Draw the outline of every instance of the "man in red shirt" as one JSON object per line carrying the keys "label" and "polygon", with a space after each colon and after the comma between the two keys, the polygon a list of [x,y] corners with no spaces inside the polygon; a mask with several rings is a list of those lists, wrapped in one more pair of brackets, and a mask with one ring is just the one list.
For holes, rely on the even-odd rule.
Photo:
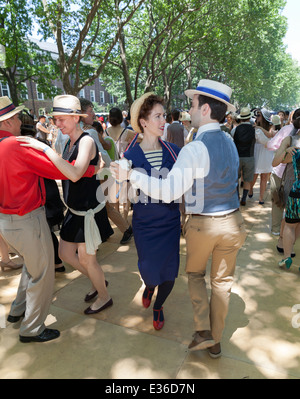
{"label": "man in red shirt", "polygon": [[[19,118],[19,113],[25,106],[16,107],[6,96],[0,98],[0,233],[6,242],[24,258],[24,265],[16,299],[13,303],[8,318],[9,322],[16,322],[24,317],[20,327],[20,342],[44,342],[58,338],[60,334],[58,330],[46,328],[44,323],[47,316],[52,299],[54,283],[54,251],[50,231],[46,219],[44,207],[46,194],[43,178],[54,179],[67,179],[43,153],[30,148],[21,146],[16,140],[16,136],[20,135],[21,122]],[[84,176],[89,178],[95,174],[95,166],[90,166]]]}

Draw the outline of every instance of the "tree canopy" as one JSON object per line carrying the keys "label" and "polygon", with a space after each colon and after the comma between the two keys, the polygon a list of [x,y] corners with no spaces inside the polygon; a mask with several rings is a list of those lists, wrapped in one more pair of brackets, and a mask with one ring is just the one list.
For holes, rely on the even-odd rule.
{"label": "tree canopy", "polygon": [[[60,78],[66,93],[77,95],[82,88],[91,84],[99,75],[105,81],[111,94],[117,96],[119,104],[125,102],[130,106],[135,98],[148,91],[153,91],[165,97],[167,108],[177,105],[188,108],[187,100],[183,94],[185,89],[195,87],[201,78],[215,79],[233,87],[233,99],[239,105],[264,106],[274,109],[293,108],[300,103],[300,67],[287,53],[283,41],[287,28],[287,19],[281,14],[286,3],[281,0],[86,0],[13,0],[0,1],[2,7],[0,13],[0,42],[6,49],[6,68],[0,67],[0,78],[9,82],[11,92],[20,97],[22,80],[32,78],[49,88],[51,79]],[[27,39],[31,31],[33,20],[39,24],[39,32],[44,40],[53,39],[57,45],[59,57],[57,61],[50,60]]]}

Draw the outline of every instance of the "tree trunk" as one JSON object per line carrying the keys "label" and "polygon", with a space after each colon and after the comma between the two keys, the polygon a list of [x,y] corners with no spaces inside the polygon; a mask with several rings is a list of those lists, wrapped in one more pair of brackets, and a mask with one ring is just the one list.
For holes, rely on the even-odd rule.
{"label": "tree trunk", "polygon": [[170,102],[171,102],[169,86],[168,81],[168,79],[166,75],[165,71],[163,72],[164,90],[164,94],[165,106],[167,111],[171,111],[171,106]]}
{"label": "tree trunk", "polygon": [[126,99],[129,107],[130,108],[133,102],[133,100],[131,92],[131,84],[130,79],[127,62],[126,56],[125,45],[125,36],[122,28],[122,31],[118,41],[119,41],[120,53],[121,62],[123,75],[125,84],[126,95]]}
{"label": "tree trunk", "polygon": [[15,76],[10,69],[8,72],[6,75],[7,81],[9,88],[10,94],[10,98],[15,106],[18,106],[20,101],[19,100],[18,92],[16,83]]}

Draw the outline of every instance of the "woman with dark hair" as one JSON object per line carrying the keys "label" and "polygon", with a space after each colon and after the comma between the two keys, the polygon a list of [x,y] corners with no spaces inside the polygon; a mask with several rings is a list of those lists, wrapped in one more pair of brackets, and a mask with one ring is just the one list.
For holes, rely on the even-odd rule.
{"label": "woman with dark hair", "polygon": [[[268,180],[272,171],[273,151],[267,150],[263,144],[256,142],[254,151],[255,167],[255,171],[254,178],[251,184],[249,192],[249,197],[253,197],[253,188],[256,182],[258,175],[260,175],[260,183],[259,204],[262,205],[264,204],[264,196]],[[257,113],[256,120],[256,124],[255,128],[260,130],[269,138],[273,137],[270,131],[272,124],[271,119],[271,115],[269,111],[263,108]]]}
{"label": "woman with dark hair", "polygon": [[290,135],[283,140],[279,148],[276,152],[273,161],[273,167],[277,166],[280,164],[292,164],[294,169],[295,181],[289,193],[287,200],[285,218],[285,224],[284,224],[282,237],[284,257],[279,263],[280,267],[290,268],[292,264],[292,250],[295,243],[300,234],[300,129],[300,111],[299,109],[294,112],[293,126],[294,128]]}
{"label": "woman with dark hair", "polygon": [[[158,286],[157,296],[153,308],[153,325],[156,330],[160,330],[164,324],[163,305],[173,288],[175,280],[178,274],[179,262],[180,220],[179,203],[152,202],[151,198],[140,192],[138,201],[134,201],[133,210],[132,226],[138,255],[138,265],[141,276],[146,286],[142,298],[142,304],[146,309],[150,306],[155,287]],[[131,121],[134,132],[143,133],[143,140],[139,145],[136,137],[131,144],[129,149],[125,152],[124,157],[132,162],[132,168],[142,168],[149,175],[163,177],[173,166],[180,150],[176,145],[164,142],[161,138],[164,132],[165,118],[165,113],[162,99],[152,93],[147,93],[133,103],[131,110]]]}
{"label": "woman with dark hair", "polygon": [[118,108],[112,108],[109,113],[109,121],[111,126],[106,129],[107,134],[114,140],[118,150],[120,158],[122,157],[124,152],[134,136],[134,134],[131,129],[124,128],[120,125],[123,121],[123,116],[121,110]]}

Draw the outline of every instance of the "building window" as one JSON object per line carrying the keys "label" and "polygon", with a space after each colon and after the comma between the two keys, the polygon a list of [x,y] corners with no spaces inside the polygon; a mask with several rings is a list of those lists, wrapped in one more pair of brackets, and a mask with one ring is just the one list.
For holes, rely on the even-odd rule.
{"label": "building window", "polygon": [[80,98],[85,98],[85,93],[84,89],[81,89],[79,95]]}
{"label": "building window", "polygon": [[26,83],[22,83],[23,87],[24,85],[25,90],[22,94],[22,98],[26,100],[28,100],[29,96],[28,98],[28,90],[27,85]]}
{"label": "building window", "polygon": [[6,83],[2,83],[1,81],[1,86],[2,96],[6,96],[10,97],[10,93],[8,84]]}
{"label": "building window", "polygon": [[100,102],[101,104],[105,103],[105,100],[104,91],[100,91]]}
{"label": "building window", "polygon": [[95,90],[90,90],[90,100],[91,102],[95,102]]}
{"label": "building window", "polygon": [[38,85],[36,85],[37,97],[37,99],[42,101],[43,99],[44,101],[44,94],[41,92],[39,92],[38,87]]}
{"label": "building window", "polygon": [[114,96],[110,94],[110,103],[113,104],[114,104]]}

